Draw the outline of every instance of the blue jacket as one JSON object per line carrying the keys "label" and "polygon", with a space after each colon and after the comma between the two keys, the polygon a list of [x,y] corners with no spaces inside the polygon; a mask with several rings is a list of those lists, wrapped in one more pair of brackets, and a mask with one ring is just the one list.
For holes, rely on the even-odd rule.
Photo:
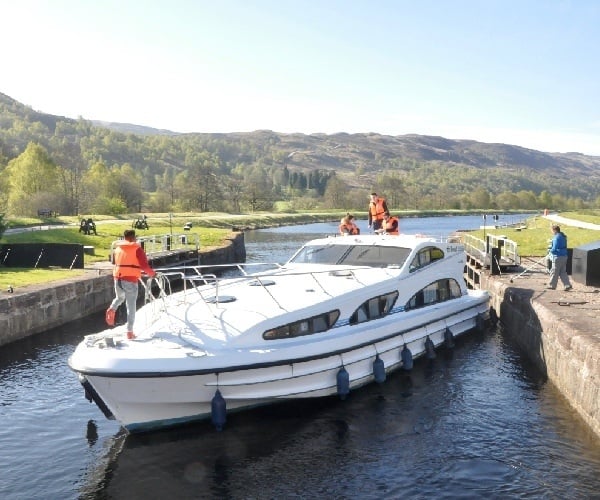
{"label": "blue jacket", "polygon": [[550,249],[550,253],[555,256],[568,256],[567,245],[567,238],[565,234],[561,232],[559,232],[554,235],[552,239],[552,243]]}

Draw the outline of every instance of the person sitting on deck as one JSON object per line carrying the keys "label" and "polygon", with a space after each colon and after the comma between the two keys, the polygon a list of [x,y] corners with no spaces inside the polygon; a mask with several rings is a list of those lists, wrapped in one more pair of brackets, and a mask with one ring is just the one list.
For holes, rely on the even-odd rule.
{"label": "person sitting on deck", "polygon": [[349,235],[356,235],[360,234],[360,230],[354,221],[354,216],[348,213],[342,219],[339,228],[340,234],[344,235],[348,234]]}
{"label": "person sitting on deck", "polygon": [[390,216],[390,214],[384,214],[383,219],[382,227],[375,232],[382,234],[399,235],[399,219],[394,216]]}

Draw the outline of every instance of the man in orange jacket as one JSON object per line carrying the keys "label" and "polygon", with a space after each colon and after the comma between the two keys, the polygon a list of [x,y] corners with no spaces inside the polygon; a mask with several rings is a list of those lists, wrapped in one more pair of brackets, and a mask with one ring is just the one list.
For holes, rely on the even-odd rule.
{"label": "man in orange jacket", "polygon": [[134,229],[124,230],[124,239],[117,244],[113,255],[114,262],[113,275],[115,286],[115,298],[106,312],[106,323],[112,327],[115,323],[115,317],[118,307],[125,301],[127,309],[127,339],[135,338],[133,330],[138,292],[138,281],[141,277],[142,271],[153,278],[156,274],[149,264],[145,252],[137,242]]}
{"label": "man in orange jacket", "polygon": [[391,216],[388,214],[384,215],[383,223],[381,229],[376,232],[385,234],[398,235],[399,233],[399,220],[396,216]]}
{"label": "man in orange jacket", "polygon": [[369,208],[368,215],[368,227],[373,229],[376,233],[382,227],[384,215],[387,214],[389,215],[389,211],[385,199],[378,196],[374,191],[370,196]]}

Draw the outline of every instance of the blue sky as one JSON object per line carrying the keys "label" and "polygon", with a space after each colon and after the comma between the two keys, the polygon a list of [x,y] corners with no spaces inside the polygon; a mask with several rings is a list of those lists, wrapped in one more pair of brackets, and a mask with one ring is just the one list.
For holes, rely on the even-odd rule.
{"label": "blue sky", "polygon": [[600,1],[590,0],[346,0],[210,0],[23,0],[1,2],[0,45],[2,49],[0,91],[39,111],[76,118],[133,123],[181,132],[228,132],[267,129],[285,133],[374,132],[391,135],[412,133],[513,144],[551,152],[575,151],[600,156]]}

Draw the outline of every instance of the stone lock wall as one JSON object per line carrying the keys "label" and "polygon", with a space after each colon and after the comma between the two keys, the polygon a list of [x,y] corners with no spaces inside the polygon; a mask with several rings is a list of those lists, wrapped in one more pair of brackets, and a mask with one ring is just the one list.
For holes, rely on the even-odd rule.
{"label": "stone lock wall", "polygon": [[0,345],[17,340],[26,336],[38,333],[84,317],[107,307],[113,296],[113,281],[111,276],[107,274],[99,275],[94,276],[85,275],[77,279],[59,282],[50,287],[28,289],[27,292],[4,295],[0,300]]}
{"label": "stone lock wall", "polygon": [[[600,437],[600,331],[596,331],[597,310],[591,310],[589,322],[580,311],[569,307],[567,302],[564,307],[557,304],[556,296],[548,299],[542,299],[538,290],[528,287],[524,288],[512,287],[489,276],[482,279],[482,288],[489,290],[492,296],[492,306],[497,311],[505,330],[528,355],[538,367],[558,389],[595,433]],[[564,315],[573,315],[572,322],[569,317]]]}

